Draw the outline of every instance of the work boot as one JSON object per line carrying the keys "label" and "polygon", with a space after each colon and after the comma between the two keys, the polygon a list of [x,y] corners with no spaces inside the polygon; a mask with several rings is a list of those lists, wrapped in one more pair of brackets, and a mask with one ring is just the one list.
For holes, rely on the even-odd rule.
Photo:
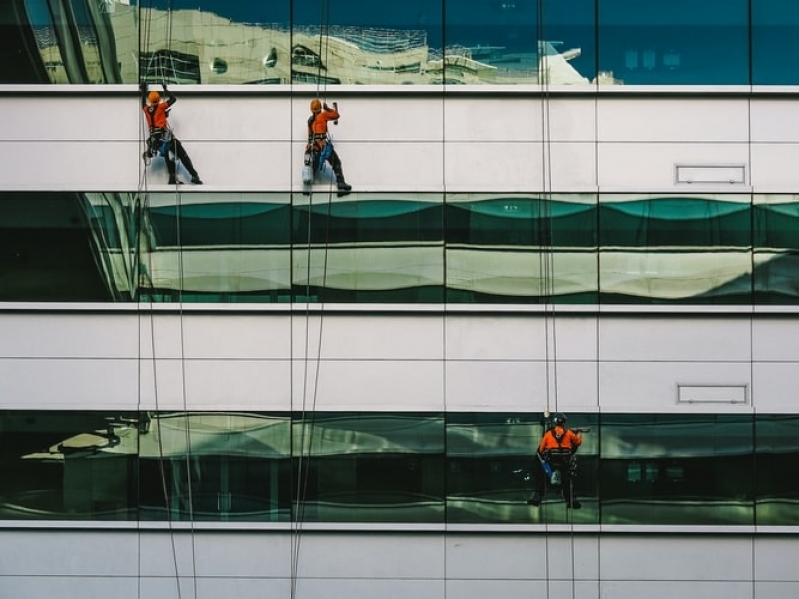
{"label": "work boot", "polygon": [[540,495],[539,494],[535,494],[529,499],[525,502],[529,505],[537,506],[541,503],[542,499]]}
{"label": "work boot", "polygon": [[170,175],[169,177],[168,184],[171,185],[181,185],[183,181],[178,180],[176,176],[174,175]]}
{"label": "work boot", "polygon": [[198,174],[194,174],[191,179],[191,183],[199,185],[202,185],[203,183]]}
{"label": "work boot", "polygon": [[344,180],[340,180],[337,184],[338,190],[337,194],[339,198],[340,197],[348,195],[351,191],[352,187],[345,182]]}

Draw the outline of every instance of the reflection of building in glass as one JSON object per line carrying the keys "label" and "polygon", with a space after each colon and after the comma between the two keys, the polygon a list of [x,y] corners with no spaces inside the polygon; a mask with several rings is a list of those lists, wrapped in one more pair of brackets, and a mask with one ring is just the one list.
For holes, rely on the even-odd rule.
{"label": "reflection of building in glass", "polygon": [[[306,83],[323,82],[327,84],[427,84],[434,83],[477,84],[549,83],[554,84],[588,84],[589,80],[577,72],[568,61],[579,55],[579,49],[561,54],[549,43],[540,43],[541,52],[507,53],[497,46],[487,55],[482,47],[449,47],[444,51],[428,47],[425,31],[343,26],[327,26],[320,40],[319,27],[289,28],[284,26],[239,24],[210,12],[190,10],[163,11],[116,4],[114,11],[100,11],[94,21],[76,28],[80,38],[80,55],[65,52],[65,41],[57,35],[55,26],[37,28],[37,43],[53,83],[113,83],[118,81],[108,78],[103,65],[117,64],[122,82],[136,81],[139,75],[149,80],[179,83]],[[145,41],[138,72],[129,58],[136,55],[140,38]],[[77,66],[86,65],[85,72]],[[103,43],[103,37],[113,44]]]}
{"label": "reflection of building in glass", "polygon": [[[390,3],[332,0],[352,21],[309,25],[320,0],[267,3],[182,0],[123,3],[94,0],[10,0],[0,3],[0,74],[0,374],[0,597],[167,599],[493,598],[638,599],[643,596],[755,599],[789,595],[797,585],[799,414],[795,394],[799,357],[799,178],[793,90],[754,84],[791,81],[781,52],[762,54],[779,29],[756,23],[767,0],[705,0],[693,11],[674,11],[675,2],[488,0]],[[203,167],[204,186],[167,186],[162,156],[145,165],[139,79],[170,84],[179,102],[169,119]],[[578,510],[555,485],[537,506],[531,495],[542,468],[533,451],[549,420],[544,412],[565,412],[570,426],[584,430],[573,477]],[[340,198],[324,174],[310,190],[301,186],[310,99],[340,105],[342,122],[329,128],[355,188]],[[268,13],[275,5],[305,24],[229,21],[223,9]],[[738,25],[703,24],[709,6]]]}

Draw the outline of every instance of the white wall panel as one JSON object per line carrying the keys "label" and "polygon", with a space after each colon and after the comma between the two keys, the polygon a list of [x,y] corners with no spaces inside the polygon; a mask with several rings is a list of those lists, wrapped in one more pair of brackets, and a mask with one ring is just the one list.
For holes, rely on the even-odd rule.
{"label": "white wall panel", "polygon": [[[13,576],[44,577],[113,577],[138,576],[137,565],[140,557],[135,533],[123,531],[92,531],[87,529],[58,532],[46,529],[5,529],[0,534],[0,597],[39,597],[39,595],[5,595],[5,577]],[[46,596],[56,597],[62,596],[54,592]]]}
{"label": "white wall panel", "polygon": [[445,318],[446,332],[446,356],[451,360],[540,360],[546,358],[548,333],[546,318],[540,315],[509,315],[497,316],[488,314],[477,317],[473,315],[449,314]]}
{"label": "white wall panel", "polygon": [[124,140],[133,141],[139,139],[143,118],[140,102],[129,97],[117,97],[102,95],[87,97],[78,95],[72,96],[61,95],[50,97],[39,95],[9,101],[3,98],[3,103],[13,104],[13,108],[0,110],[0,140],[76,141],[85,140]]}
{"label": "white wall panel", "polygon": [[750,367],[748,362],[737,363],[727,362],[601,362],[599,368],[599,404],[602,409],[622,410],[633,412],[659,411],[670,412],[750,412],[749,405],[718,403],[678,403],[678,385],[704,386],[709,385],[747,387],[747,396],[751,391]]}
{"label": "white wall panel", "polygon": [[[377,97],[373,93],[360,97],[335,98],[332,94],[327,95],[329,105],[334,100],[338,100],[341,117],[339,125],[329,124],[329,132],[335,142],[386,142],[403,144],[410,141],[442,143],[444,133],[445,105],[441,94],[426,94],[422,97],[401,97],[393,96]],[[308,101],[295,100],[294,107],[295,112],[292,131],[295,140],[305,140],[307,136],[307,121],[311,114]]]}
{"label": "white wall panel", "polygon": [[402,411],[427,410],[443,410],[444,400],[444,362],[428,360],[422,361],[405,360],[367,361],[317,361],[311,358],[307,363],[295,362],[293,373],[293,409],[310,409],[314,404],[317,410],[398,410]]}
{"label": "white wall panel", "polygon": [[[302,139],[306,138],[307,112],[296,113],[297,103],[286,97],[259,96],[255,97],[239,94],[234,97],[224,96],[220,97],[200,95],[182,94],[175,88],[178,101],[170,111],[169,121],[179,139],[193,144],[200,141],[244,142],[265,141],[275,141],[286,142],[299,131]],[[306,103],[304,111],[308,110]]]}
{"label": "white wall panel", "polygon": [[392,316],[357,313],[350,315],[335,314],[322,316],[314,315],[303,316],[302,312],[296,312],[291,320],[293,335],[292,349],[295,360],[309,359],[364,360],[422,360],[439,361],[444,359],[444,317],[439,315]]}
{"label": "white wall panel", "polygon": [[758,361],[799,361],[799,322],[796,318],[772,317],[759,317],[754,322],[752,339],[753,345],[753,358]]}
{"label": "white wall panel", "polygon": [[745,98],[703,98],[692,99],[678,98],[666,99],[629,97],[625,98],[600,98],[597,107],[597,124],[598,138],[603,142],[678,142],[682,143],[701,142],[714,142],[718,143],[735,142],[746,143],[749,139],[749,100]]}
{"label": "white wall panel", "polygon": [[752,143],[751,148],[751,185],[756,191],[790,193],[795,193],[799,185],[799,171],[796,167],[799,162],[799,143],[792,139],[792,142],[770,143]]}
{"label": "white wall panel", "polygon": [[136,359],[103,359],[51,358],[17,359],[5,358],[0,361],[0,406],[4,409],[110,409],[136,410],[138,403],[138,367]]}
{"label": "white wall panel", "polygon": [[696,184],[676,183],[676,165],[710,166],[717,165],[744,165],[749,179],[749,146],[745,143],[688,143],[684,142],[666,143],[661,141],[645,142],[609,142],[600,137],[597,154],[599,185],[602,191],[660,191],[668,189],[685,193],[719,192],[740,193],[749,189],[739,184]]}
{"label": "white wall panel", "polygon": [[649,316],[610,317],[601,319],[599,323],[599,357],[605,361],[686,361],[695,360],[699,362],[736,361],[748,362],[752,356],[750,320],[745,316],[736,318],[719,316],[677,318]]}
{"label": "white wall panel", "polygon": [[773,412],[794,414],[799,413],[799,401],[796,391],[799,387],[799,362],[756,362],[753,366],[753,383],[752,392],[753,404],[757,411],[763,413]]}
{"label": "white wall panel", "polygon": [[[601,598],[628,599],[645,597],[651,599],[760,599],[759,595],[753,595],[751,582],[703,581],[688,580],[684,581],[650,581],[628,580],[623,581],[611,580],[602,580],[601,587]],[[672,563],[674,570],[679,570],[681,561]]]}
{"label": "white wall panel", "polygon": [[[141,153],[137,142],[105,141],[65,141],[56,143],[45,141],[15,142],[5,141],[0,143],[0,191],[12,190],[17,191],[129,191],[138,189],[138,175],[137,166],[141,161]],[[121,165],[130,165],[126,169]]]}
{"label": "white wall panel", "polygon": [[199,410],[290,410],[291,364],[286,360],[227,360],[159,359],[154,362],[150,360],[141,360],[141,409]]}
{"label": "white wall panel", "polygon": [[517,360],[544,359],[551,357],[568,360],[596,359],[597,320],[593,317],[548,316],[541,313],[523,315],[504,314],[500,316],[488,314],[478,316],[474,314],[464,315],[448,314],[445,319],[447,335],[447,358],[452,359],[498,359]]}
{"label": "white wall panel", "polygon": [[[181,140],[186,151],[205,186],[184,185],[180,190],[184,193],[200,192],[209,188],[215,191],[285,191],[290,189],[293,168],[299,181],[302,164],[302,152],[291,154],[289,142],[273,141],[236,141],[218,142]],[[146,171],[146,186],[158,187],[159,191],[166,189],[174,190],[174,186],[168,186],[168,175],[163,158],[154,158]],[[178,170],[181,180],[187,183],[190,177],[180,164]],[[130,161],[124,164],[136,164]],[[118,183],[116,189],[121,189]]]}
{"label": "white wall panel", "polygon": [[182,317],[178,314],[143,314],[140,321],[141,335],[141,355],[143,359],[152,359],[153,353],[160,358],[245,359],[272,358],[289,358],[291,346],[292,317],[286,313],[239,314],[222,312],[211,314],[184,313]]}
{"label": "white wall panel", "polygon": [[[355,191],[420,192],[443,192],[444,176],[444,147],[442,142],[395,142],[383,140],[379,141],[335,141],[335,147],[341,161],[345,178]],[[302,191],[301,172],[305,143],[295,145],[295,150],[291,155],[295,157],[297,168],[292,179],[294,191]],[[329,192],[332,175],[329,166],[325,174],[316,175],[315,192]],[[335,182],[332,189],[335,193]]]}
{"label": "white wall panel", "polygon": [[[753,551],[751,539],[745,536],[714,536],[691,535],[690,542],[682,535],[650,537],[648,544],[643,544],[643,537],[627,535],[619,536],[606,535],[602,537],[600,549],[601,554],[600,575],[603,580],[637,581],[641,583],[646,581],[705,582],[750,582],[753,574]],[[661,596],[666,597],[686,596],[681,593]],[[690,597],[701,597],[691,593]],[[645,596],[652,596],[648,591]]]}
{"label": "white wall panel", "polygon": [[371,578],[365,575],[366,570],[359,577],[351,579],[302,579],[297,582],[296,599],[315,599],[325,597],[345,597],[349,599],[398,598],[419,599],[442,599],[445,595],[445,583],[443,579],[389,579]]}
{"label": "white wall panel", "polygon": [[[150,594],[142,595],[139,586],[140,580],[134,577],[114,576],[93,576],[87,577],[70,575],[56,576],[0,576],[0,584],[2,596],[11,599],[21,598],[54,599],[90,598],[112,597],[116,599],[139,599],[143,596],[153,599],[163,599],[175,597],[175,589],[173,581],[170,594],[154,595]],[[183,594],[183,599],[188,599],[189,595]]]}
{"label": "white wall panel", "polygon": [[44,312],[30,313],[0,313],[0,358],[136,358],[138,354],[137,343],[137,324],[138,318],[135,314],[121,315],[117,314],[77,313],[61,315]]}
{"label": "white wall panel", "polygon": [[759,97],[750,102],[749,116],[751,123],[751,139],[754,144],[758,144],[762,142],[787,142],[793,144],[799,137],[799,122],[796,117],[796,101],[794,97],[787,95],[781,98],[771,98]]}
{"label": "white wall panel", "polygon": [[515,361],[448,361],[446,365],[446,407],[448,411],[541,411],[547,406],[547,389],[546,364],[542,362]]}

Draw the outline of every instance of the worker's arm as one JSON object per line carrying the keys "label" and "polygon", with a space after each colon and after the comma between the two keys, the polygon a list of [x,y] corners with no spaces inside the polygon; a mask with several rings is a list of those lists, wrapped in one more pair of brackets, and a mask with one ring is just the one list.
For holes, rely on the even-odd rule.
{"label": "worker's arm", "polygon": [[177,100],[176,96],[170,92],[165,82],[163,85],[164,95],[166,99],[167,107],[171,107]]}

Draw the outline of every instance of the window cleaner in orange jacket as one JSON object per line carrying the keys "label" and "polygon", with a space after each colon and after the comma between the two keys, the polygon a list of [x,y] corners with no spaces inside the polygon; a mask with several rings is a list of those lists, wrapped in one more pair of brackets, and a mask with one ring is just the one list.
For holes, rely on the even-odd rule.
{"label": "window cleaner in orange jacket", "polygon": [[[308,121],[308,144],[306,148],[306,165],[312,165],[312,173],[319,171],[324,167],[325,162],[329,163],[336,177],[338,192],[339,197],[349,194],[352,188],[345,182],[341,162],[328,135],[328,123],[332,121],[337,122],[340,117],[336,104],[331,108],[325,103],[318,99],[313,99],[310,104],[312,114]],[[314,175],[310,174],[309,180],[305,180],[305,184],[312,184]]]}
{"label": "window cleaner in orange jacket", "polygon": [[[536,485],[534,495],[526,502],[531,505],[539,505],[545,493],[547,482],[554,486],[559,485],[567,507],[577,509],[582,506],[573,495],[574,455],[582,443],[582,436],[580,432],[576,432],[567,428],[565,415],[558,413],[553,416],[553,426],[546,431],[539,442],[537,453],[537,459],[541,467],[534,467],[534,474]],[[558,472],[559,480],[555,480],[555,472]]]}
{"label": "window cleaner in orange jacket", "polygon": [[142,109],[148,126],[149,132],[145,157],[163,156],[169,176],[169,184],[180,184],[181,182],[176,175],[176,167],[175,156],[181,162],[191,176],[191,182],[195,184],[202,184],[199,176],[181,142],[173,135],[168,122],[169,111],[177,99],[168,89],[165,83],[163,87],[165,100],[158,91],[149,91],[146,82],[142,82],[140,88],[141,93]]}

